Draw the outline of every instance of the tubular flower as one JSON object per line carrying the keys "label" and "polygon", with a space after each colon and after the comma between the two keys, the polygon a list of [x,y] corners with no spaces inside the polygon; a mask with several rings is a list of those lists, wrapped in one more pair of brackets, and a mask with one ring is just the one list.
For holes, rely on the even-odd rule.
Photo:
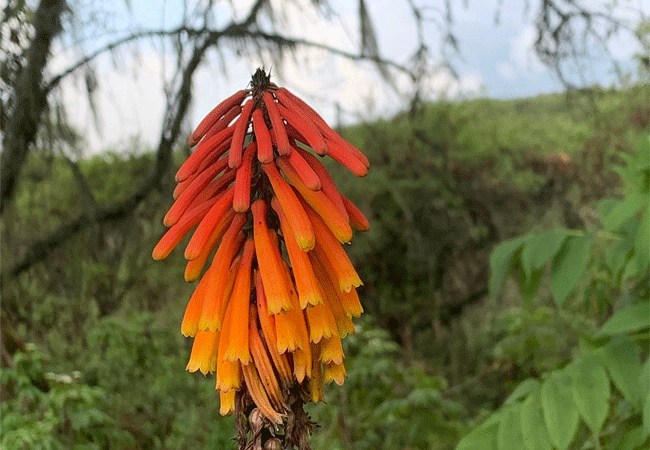
{"label": "tubular flower", "polygon": [[329,156],[358,176],[365,176],[370,165],[366,156],[332,130],[314,110],[289,91],[274,84],[261,68],[253,76],[250,89],[240,90],[215,107],[187,139],[194,150],[176,174],[175,200],[163,220],[168,229],[152,252],[155,259],[163,259],[191,232],[184,254],[188,261],[184,279],[189,282],[199,280],[186,308],[180,332],[195,339],[186,370],[216,373],[216,388],[220,393],[222,415],[236,413],[241,449],[263,439],[282,442],[282,447],[307,448],[306,439],[314,425],[303,411],[304,403],[323,401],[323,383],[343,383],[346,376],[341,338],[355,331],[351,320],[363,311],[356,289],[362,284],[342,245],[352,238],[353,229],[366,232],[370,224],[359,208],[340,192],[319,157]]}

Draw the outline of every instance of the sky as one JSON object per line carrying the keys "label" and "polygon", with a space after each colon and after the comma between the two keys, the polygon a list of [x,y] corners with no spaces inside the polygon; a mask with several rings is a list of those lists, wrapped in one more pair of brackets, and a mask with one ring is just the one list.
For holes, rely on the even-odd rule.
{"label": "sky", "polygon": [[[271,68],[276,83],[284,85],[306,100],[330,122],[347,124],[379,117],[388,117],[405,108],[414,88],[407,78],[399,74],[395,76],[396,91],[383,82],[373,64],[356,62],[315,50],[301,51],[281,64],[272,54],[238,55],[226,48],[219,59],[214,51],[197,73],[193,101],[187,122],[195,124],[220,101],[246,85],[257,67]],[[561,91],[564,85],[537,58],[533,50],[535,35],[533,20],[536,1],[531,0],[528,12],[524,0],[453,0],[453,32],[459,41],[460,53],[450,58],[457,78],[444,71],[435,71],[423,81],[424,95],[428,100],[485,97],[505,99]],[[163,85],[173,73],[174,63],[170,42],[146,41],[131,50],[97,59],[95,65],[100,88],[96,95],[97,115],[89,107],[81,77],[70,77],[63,86],[61,94],[71,121],[87,139],[83,154],[87,156],[109,149],[128,151],[128,144],[136,135],[146,146],[155,147],[159,137],[165,106]],[[79,55],[136,29],[175,28],[183,14],[182,0],[167,0],[155,3],[145,0],[125,0],[121,2],[110,2],[100,14],[92,5],[75,18],[79,23],[99,17],[109,32],[84,35],[82,25],[74,41],[67,41],[57,49],[50,70],[53,74],[70,65]],[[357,1],[329,0],[333,11],[325,21],[314,8],[288,8],[276,19],[289,34],[355,53],[359,48]],[[377,34],[379,50],[383,57],[406,65],[417,46],[417,33],[407,0],[365,0]],[[435,6],[444,2],[437,0],[412,0],[422,6],[426,20],[422,34],[430,50],[432,68],[441,61],[440,47],[442,14]],[[585,84],[611,85],[617,80],[608,60],[601,56],[584,65]],[[635,71],[632,55],[639,50],[630,36],[624,36],[611,42],[610,51],[626,70]],[[233,15],[229,2],[215,2],[215,18],[217,26],[228,22]],[[235,0],[236,16],[242,18],[253,0]],[[650,14],[650,0],[629,0],[628,4]],[[287,3],[303,6],[308,0],[281,1],[272,0],[274,4]],[[189,4],[199,4],[206,0],[197,0]],[[499,25],[494,23],[499,10]]]}

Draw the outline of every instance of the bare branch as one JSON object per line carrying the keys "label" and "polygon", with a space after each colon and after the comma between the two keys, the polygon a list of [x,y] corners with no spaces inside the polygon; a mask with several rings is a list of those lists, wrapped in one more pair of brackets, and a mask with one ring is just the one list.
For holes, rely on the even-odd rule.
{"label": "bare branch", "polygon": [[43,70],[47,62],[52,41],[61,28],[61,17],[66,5],[65,0],[42,0],[36,10],[34,22],[35,35],[27,54],[27,62],[19,76],[14,90],[15,100],[12,113],[3,139],[4,148],[0,160],[0,214],[4,210],[4,206],[11,200],[19,174],[28,154],[29,146],[34,142],[39,127],[41,115],[47,106],[46,98],[47,92],[41,85],[43,77]]}
{"label": "bare branch", "polygon": [[78,233],[92,224],[118,220],[125,218],[155,189],[160,187],[162,178],[167,172],[171,164],[173,145],[177,140],[181,130],[181,125],[186,115],[190,103],[193,77],[202,60],[208,48],[216,43],[225,32],[234,32],[241,29],[243,25],[253,23],[260,8],[266,0],[259,0],[254,6],[246,19],[240,24],[232,24],[223,32],[208,33],[206,37],[197,40],[191,57],[182,70],[181,82],[172,101],[167,110],[164,118],[154,169],[145,182],[138,188],[125,200],[117,204],[95,209],[92,214],[85,212],[72,221],[60,226],[47,237],[36,242],[31,245],[22,259],[9,270],[10,276],[16,276],[28,269],[34,264],[44,259],[50,252],[59,247]]}

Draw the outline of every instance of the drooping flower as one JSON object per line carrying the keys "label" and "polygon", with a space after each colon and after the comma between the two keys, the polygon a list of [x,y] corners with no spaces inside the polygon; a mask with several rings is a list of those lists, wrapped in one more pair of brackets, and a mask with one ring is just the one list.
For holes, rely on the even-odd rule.
{"label": "drooping flower", "polygon": [[261,68],[256,71],[249,89],[239,90],[212,110],[189,137],[188,144],[196,148],[176,173],[175,201],[163,220],[168,229],[152,252],[155,259],[163,259],[194,229],[185,251],[187,281],[199,281],[189,301],[180,332],[195,339],[187,367],[188,371],[216,372],[216,389],[220,391],[221,414],[237,413],[241,448],[245,447],[247,439],[262,440],[261,434],[253,432],[256,422],[269,431],[264,439],[280,440],[283,446],[306,448],[306,437],[314,426],[302,409],[303,403],[323,401],[323,383],[342,383],[346,376],[341,338],[355,331],[352,320],[363,312],[356,290],[362,283],[342,245],[352,239],[352,230],[368,231],[370,223],[359,209],[339,191],[319,157],[329,156],[358,176],[366,176],[370,161],[355,147],[339,136],[313,109],[286,89],[275,85]]}

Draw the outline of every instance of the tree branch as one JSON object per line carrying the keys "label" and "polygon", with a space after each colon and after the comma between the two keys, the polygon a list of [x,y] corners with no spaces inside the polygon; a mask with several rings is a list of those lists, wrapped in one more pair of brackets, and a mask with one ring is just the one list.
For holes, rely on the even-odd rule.
{"label": "tree branch", "polygon": [[34,25],[35,35],[27,54],[27,62],[18,78],[13,93],[16,99],[3,140],[4,149],[0,158],[0,214],[4,209],[5,205],[11,200],[21,169],[26,159],[30,146],[35,140],[40,122],[40,117],[47,106],[46,98],[47,90],[42,87],[43,73],[48,57],[53,39],[61,29],[61,17],[66,5],[65,0],[41,0],[35,14]]}
{"label": "tree branch", "polygon": [[156,154],[156,163],[154,169],[145,182],[126,199],[120,203],[96,209],[92,218],[86,211],[75,219],[58,227],[47,237],[32,244],[27,251],[22,259],[9,270],[9,275],[16,276],[29,268],[34,264],[44,259],[50,252],[59,247],[75,235],[93,223],[100,223],[122,219],[128,216],[155,188],[159,187],[162,177],[167,171],[171,163],[172,155],[172,148],[180,133],[181,125],[190,104],[192,78],[208,46],[207,42],[195,47],[192,57],[183,71],[182,81],[177,91],[175,98],[167,112],[164,119],[163,129]]}

